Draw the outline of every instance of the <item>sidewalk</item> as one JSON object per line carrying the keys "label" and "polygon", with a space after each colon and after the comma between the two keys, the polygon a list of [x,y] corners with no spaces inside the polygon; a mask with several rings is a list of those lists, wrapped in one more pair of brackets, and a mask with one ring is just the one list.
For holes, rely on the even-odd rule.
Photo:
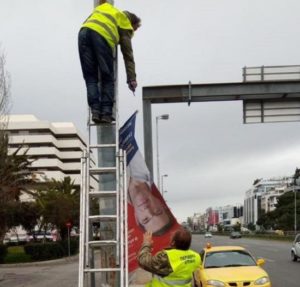
{"label": "sidewalk", "polygon": [[40,266],[58,265],[67,263],[71,262],[75,262],[79,260],[79,256],[78,254],[73,256],[68,257],[64,257],[59,259],[43,261],[39,261],[24,263],[20,263],[4,264],[0,264],[0,269],[3,268],[25,267]]}

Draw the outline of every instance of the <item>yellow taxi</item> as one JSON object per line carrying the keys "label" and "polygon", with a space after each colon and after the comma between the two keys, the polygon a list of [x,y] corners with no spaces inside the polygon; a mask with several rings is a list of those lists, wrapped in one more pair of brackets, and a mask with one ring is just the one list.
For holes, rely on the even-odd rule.
{"label": "yellow taxi", "polygon": [[247,250],[239,246],[217,246],[213,247],[208,243],[207,245],[200,254],[202,259],[202,263],[201,265],[194,275],[195,286],[202,287],[255,287],[271,287],[270,279],[268,275],[261,267],[265,263],[264,259],[255,260]]}

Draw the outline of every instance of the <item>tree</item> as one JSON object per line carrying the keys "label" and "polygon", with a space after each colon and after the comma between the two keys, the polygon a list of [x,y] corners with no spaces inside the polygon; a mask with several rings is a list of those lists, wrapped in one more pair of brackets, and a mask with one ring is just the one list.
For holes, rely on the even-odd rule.
{"label": "tree", "polygon": [[49,228],[52,229],[57,229],[62,239],[66,239],[68,230],[66,224],[68,221],[74,226],[79,226],[80,198],[80,193],[79,188],[75,188],[74,183],[70,177],[66,177],[61,181],[52,179],[43,190],[38,190],[36,196],[36,201],[39,208],[42,220],[42,227],[45,229]]}
{"label": "tree", "polygon": [[29,202],[21,202],[20,201],[18,210],[15,213],[15,222],[18,222],[28,233],[32,233],[37,225],[39,224],[40,214],[40,212],[37,204],[33,201]]}
{"label": "tree", "polygon": [[21,154],[21,147],[17,148],[12,154],[8,154],[8,135],[6,131],[8,120],[7,114],[9,110],[10,96],[10,78],[5,66],[5,58],[4,54],[0,52],[0,219],[0,242],[2,242],[6,232],[12,227],[17,226],[19,222],[15,222],[17,217],[15,212],[19,210],[19,199],[22,191],[26,191],[26,187],[33,182],[32,175],[29,168],[33,160],[27,156],[27,150]]}
{"label": "tree", "polygon": [[[263,226],[267,229],[271,228],[284,230],[286,231],[294,229],[294,222],[295,218],[294,214],[295,210],[295,196],[294,192],[290,191],[280,196],[277,203],[276,208],[274,211],[265,214],[260,217],[258,221],[258,224]],[[296,194],[297,218],[297,228],[299,231],[300,223],[300,196],[297,191]]]}
{"label": "tree", "polygon": [[249,224],[248,222],[247,228],[252,231],[255,231],[256,228],[254,223],[250,222]]}
{"label": "tree", "polygon": [[234,226],[233,224],[233,230],[235,231],[239,231],[240,233],[241,229],[241,225],[238,221]]}
{"label": "tree", "polygon": [[7,119],[6,115],[7,115],[9,109],[10,91],[10,77],[8,73],[5,68],[5,55],[0,52],[0,132],[2,135],[4,131],[7,124]]}
{"label": "tree", "polygon": [[12,227],[20,225],[16,218],[18,218],[15,212],[19,212],[20,206],[20,197],[23,192],[31,194],[33,193],[27,188],[36,182],[34,175],[30,169],[33,159],[27,155],[27,150],[20,154],[20,150],[22,146],[18,148],[11,154],[8,153],[8,136],[4,134],[2,143],[0,146],[0,216],[0,242],[2,242],[6,232]]}

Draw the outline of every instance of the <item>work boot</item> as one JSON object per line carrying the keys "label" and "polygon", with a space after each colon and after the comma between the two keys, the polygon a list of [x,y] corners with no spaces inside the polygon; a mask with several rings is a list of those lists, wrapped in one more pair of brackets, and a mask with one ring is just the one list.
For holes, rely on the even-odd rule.
{"label": "work boot", "polygon": [[94,112],[92,112],[92,121],[97,124],[100,124],[101,122],[101,117],[100,113]]}
{"label": "work boot", "polygon": [[101,123],[111,123],[115,121],[115,118],[111,115],[102,115],[101,119]]}

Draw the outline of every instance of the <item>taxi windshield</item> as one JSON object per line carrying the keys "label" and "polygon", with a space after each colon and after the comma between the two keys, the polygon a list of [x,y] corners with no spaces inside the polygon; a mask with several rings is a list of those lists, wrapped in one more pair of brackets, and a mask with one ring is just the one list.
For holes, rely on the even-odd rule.
{"label": "taxi windshield", "polygon": [[250,266],[255,266],[256,264],[255,260],[254,260],[250,254],[245,251],[241,250],[231,250],[227,251],[221,251],[211,252],[207,253],[205,257],[204,268],[218,268],[229,267]]}

